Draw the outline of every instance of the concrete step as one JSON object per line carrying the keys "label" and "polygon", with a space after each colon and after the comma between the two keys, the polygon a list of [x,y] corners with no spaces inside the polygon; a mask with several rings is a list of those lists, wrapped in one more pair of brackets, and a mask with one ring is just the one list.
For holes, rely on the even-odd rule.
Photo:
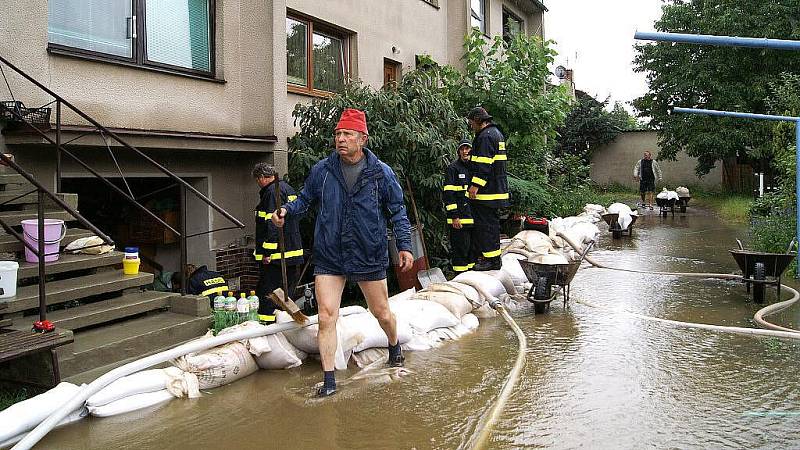
{"label": "concrete step", "polygon": [[[6,234],[0,234],[0,252],[21,252],[24,248],[23,244],[10,235]],[[91,236],[95,234],[90,231],[77,228],[72,228],[67,230],[67,234],[61,243],[61,247],[64,247],[73,241],[79,238]]]}
{"label": "concrete step", "polygon": [[11,184],[30,184],[23,176],[13,171],[11,172],[0,173],[0,185]]}
{"label": "concrete step", "polygon": [[170,304],[170,298],[180,294],[155,291],[148,291],[144,292],[135,292],[111,299],[92,303],[68,309],[53,311],[47,314],[47,318],[55,323],[57,327],[73,330],[80,329],[156,310],[168,308]]}
{"label": "concrete step", "polygon": [[[47,275],[107,266],[120,264],[125,253],[114,251],[108,253],[100,255],[70,254],[61,254],[57,261],[46,263],[45,267]],[[20,267],[18,271],[18,279],[27,278],[34,278],[38,280],[38,263],[32,263],[28,262],[23,259],[20,263]]]}
{"label": "concrete step", "polygon": [[[22,220],[35,219],[37,218],[37,212],[34,210],[24,210],[20,211],[4,211],[0,212],[0,217],[8,226],[16,226],[20,225]],[[45,218],[50,219],[60,219],[66,221],[71,221],[75,220],[70,214],[65,211],[58,211],[52,210],[50,211],[45,211]],[[4,229],[2,232],[5,233]]]}
{"label": "concrete step", "polygon": [[170,347],[205,334],[212,321],[212,316],[196,317],[168,312],[161,312],[139,318],[107,325],[99,328],[75,333],[75,340],[71,347],[74,355],[70,358],[66,357],[60,361],[60,369],[63,377],[68,377],[127,359],[139,357],[151,353],[156,349]]}
{"label": "concrete step", "polygon": [[[36,192],[28,193],[31,189],[21,189],[10,191],[0,191],[0,205],[34,205],[38,204],[38,196]],[[73,193],[62,193],[56,195],[73,209],[77,209],[78,195]],[[45,208],[55,210],[62,208],[50,198],[45,195]]]}
{"label": "concrete step", "polygon": [[[147,273],[140,273],[136,275],[124,275],[121,270],[113,270],[90,275],[49,282],[46,285],[46,305],[56,304],[101,294],[108,293],[150,284],[153,280],[153,274]],[[38,307],[39,303],[38,294],[38,284],[18,288],[16,297],[0,300],[8,305],[2,313],[12,313]]]}

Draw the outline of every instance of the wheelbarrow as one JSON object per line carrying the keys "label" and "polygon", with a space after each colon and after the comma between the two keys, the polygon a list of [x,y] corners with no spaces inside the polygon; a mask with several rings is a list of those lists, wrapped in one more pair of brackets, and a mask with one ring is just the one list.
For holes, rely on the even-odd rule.
{"label": "wheelbarrow", "polygon": [[[673,198],[669,199],[656,198],[656,203],[658,207],[659,205],[660,211],[660,215],[663,217],[667,217],[667,213],[671,212],[672,216],[674,217],[676,203],[678,200]],[[685,205],[682,211],[685,212]]]}
{"label": "wheelbarrow", "polygon": [[679,197],[678,202],[677,200],[676,204],[680,209],[680,213],[685,213],[688,204],[691,199],[691,196],[686,196],[684,197]]}
{"label": "wheelbarrow", "polygon": [[744,249],[741,241],[737,239],[738,249],[729,250],[743,274],[743,279],[749,294],[751,283],[753,287],[753,301],[760,304],[764,303],[766,286],[775,284],[778,301],[780,301],[781,291],[780,287],[782,274],[795,258],[798,252],[792,250],[798,245],[795,237],[790,243],[785,253],[774,253],[758,252]]}
{"label": "wheelbarrow", "polygon": [[536,314],[544,313],[549,310],[550,304],[554,299],[558,290],[552,290],[553,285],[561,287],[565,307],[568,303],[570,294],[570,284],[578,270],[585,256],[594,244],[593,241],[586,245],[578,260],[563,264],[545,264],[524,260],[518,261],[531,286],[527,294],[527,300],[534,304],[534,310]]}
{"label": "wheelbarrow", "polygon": [[608,224],[609,230],[612,234],[612,239],[618,239],[622,237],[622,235],[626,233],[630,236],[632,235],[633,226],[638,218],[638,214],[631,214],[631,222],[626,229],[622,229],[618,221],[619,217],[619,213],[606,213],[601,216],[603,220]]}

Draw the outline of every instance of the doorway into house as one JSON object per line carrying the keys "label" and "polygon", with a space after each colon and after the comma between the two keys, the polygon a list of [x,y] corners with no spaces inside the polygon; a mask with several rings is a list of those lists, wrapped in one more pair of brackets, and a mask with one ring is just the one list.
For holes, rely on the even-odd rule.
{"label": "doorway into house", "polygon": [[384,58],[384,81],[383,83],[384,87],[389,86],[393,86],[399,81],[400,75],[401,64],[399,62]]}

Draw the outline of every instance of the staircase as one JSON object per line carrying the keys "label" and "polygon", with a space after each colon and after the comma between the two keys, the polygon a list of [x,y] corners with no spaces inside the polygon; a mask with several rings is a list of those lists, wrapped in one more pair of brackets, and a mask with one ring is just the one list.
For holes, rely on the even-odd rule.
{"label": "staircase", "polygon": [[[47,317],[59,330],[72,330],[74,343],[57,348],[60,377],[82,382],[87,381],[123,363],[181,343],[205,334],[210,324],[210,314],[208,298],[145,290],[153,280],[153,274],[140,272],[136,275],[124,275],[121,269],[122,252],[113,251],[104,255],[61,254],[59,260],[46,264],[46,291]],[[0,327],[22,330],[31,328],[31,324],[38,319],[38,264],[25,262],[23,244],[0,230],[0,259],[20,262],[16,297],[0,300]],[[37,197],[33,192],[0,207],[0,216],[10,225],[19,226],[21,219],[36,219]],[[0,203],[34,189],[21,175],[0,171]],[[92,235],[88,231],[70,226],[71,216],[54,205],[46,204],[46,218],[67,220],[68,232],[61,243],[62,247],[78,238]],[[60,198],[77,210],[77,194],[59,194]]]}

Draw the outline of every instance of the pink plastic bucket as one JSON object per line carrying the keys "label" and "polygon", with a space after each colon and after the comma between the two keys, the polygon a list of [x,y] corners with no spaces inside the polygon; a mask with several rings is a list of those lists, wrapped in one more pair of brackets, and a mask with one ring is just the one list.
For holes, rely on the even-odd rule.
{"label": "pink plastic bucket", "polygon": [[[44,219],[44,236],[45,244],[44,251],[45,255],[44,262],[52,262],[58,260],[59,256],[59,246],[66,233],[66,227],[63,220],[53,219]],[[34,248],[38,249],[38,219],[21,220],[25,242]],[[26,246],[25,249],[25,257],[27,262],[38,262],[37,255]]]}

